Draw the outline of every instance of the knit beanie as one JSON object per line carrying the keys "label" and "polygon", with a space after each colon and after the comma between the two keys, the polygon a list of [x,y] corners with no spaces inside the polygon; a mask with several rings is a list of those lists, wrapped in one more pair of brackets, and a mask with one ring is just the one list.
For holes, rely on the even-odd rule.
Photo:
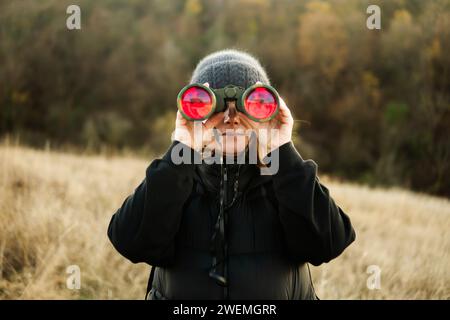
{"label": "knit beanie", "polygon": [[248,53],[232,49],[227,49],[215,52],[208,55],[199,61],[191,77],[190,83],[203,83],[208,82],[212,89],[222,88],[230,84],[247,88],[259,81],[270,86],[270,82],[265,70],[257,59]]}

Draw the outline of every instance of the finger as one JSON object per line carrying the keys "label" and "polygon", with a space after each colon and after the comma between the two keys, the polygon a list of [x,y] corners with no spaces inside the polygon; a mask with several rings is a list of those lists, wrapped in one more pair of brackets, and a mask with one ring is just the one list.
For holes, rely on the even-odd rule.
{"label": "finger", "polygon": [[273,119],[279,124],[290,124],[288,123],[293,122],[293,119],[291,115],[285,113],[283,113],[283,111],[279,112],[278,116]]}
{"label": "finger", "polygon": [[292,117],[291,111],[290,110],[287,106],[284,100],[280,97],[280,110],[279,108],[280,113],[279,114],[283,117]]}
{"label": "finger", "polygon": [[210,87],[209,83],[207,82],[206,81],[203,85],[207,87]]}
{"label": "finger", "polygon": [[246,114],[241,113],[239,116],[239,118],[245,126],[255,129],[259,128],[260,126],[260,122],[257,122],[252,120],[245,115]]}
{"label": "finger", "polygon": [[284,100],[281,97],[279,98],[280,102],[280,110],[284,110],[285,111],[290,112],[290,111],[286,104]]}
{"label": "finger", "polygon": [[177,111],[176,121],[177,123],[181,122],[184,118],[181,113],[180,111]]}
{"label": "finger", "polygon": [[177,111],[176,123],[180,125],[186,125],[187,123],[187,121],[183,116],[180,111]]}
{"label": "finger", "polygon": [[224,112],[219,112],[214,114],[209,118],[207,120],[204,124],[205,129],[209,129],[217,126],[224,118]]}
{"label": "finger", "polygon": [[210,139],[212,140],[207,141],[204,146],[204,149],[214,150],[216,149],[216,145],[217,141],[214,139]]}

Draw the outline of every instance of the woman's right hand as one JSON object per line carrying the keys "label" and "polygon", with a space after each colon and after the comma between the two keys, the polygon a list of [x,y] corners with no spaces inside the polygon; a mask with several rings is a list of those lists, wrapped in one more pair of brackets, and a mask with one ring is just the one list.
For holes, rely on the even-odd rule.
{"label": "woman's right hand", "polygon": [[[175,125],[175,129],[173,139],[185,144],[191,148],[197,151],[201,151],[205,147],[209,145],[214,142],[214,136],[212,130],[220,121],[223,121],[224,116],[224,112],[215,113],[209,118],[202,122],[196,122],[188,120],[181,115],[180,111],[177,111],[177,115]],[[200,129],[201,127],[202,133],[201,137],[197,138],[200,134],[194,131]],[[205,82],[204,85],[209,87],[209,83]]]}

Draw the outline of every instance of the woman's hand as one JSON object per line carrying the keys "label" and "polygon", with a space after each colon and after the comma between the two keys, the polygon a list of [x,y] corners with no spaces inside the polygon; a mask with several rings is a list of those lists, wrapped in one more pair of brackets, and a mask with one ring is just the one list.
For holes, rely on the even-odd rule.
{"label": "woman's hand", "polygon": [[279,113],[274,118],[267,122],[256,122],[247,118],[252,128],[255,129],[258,139],[258,152],[262,160],[269,152],[271,152],[284,144],[291,141],[294,121],[291,113],[284,100],[280,97]]}
{"label": "woman's hand", "polygon": [[294,121],[291,112],[287,106],[284,100],[280,96],[280,105],[278,114],[275,118],[266,123],[269,127],[269,129],[276,129],[279,131],[278,138],[273,141],[272,140],[271,151],[286,143],[291,141],[292,137],[293,125]]}
{"label": "woman's hand", "polygon": [[[210,117],[206,120],[202,122],[196,121],[197,122],[186,120],[178,110],[175,126],[175,130],[173,136],[173,140],[176,140],[185,144],[191,148],[199,152],[206,146],[207,146],[214,142],[214,137],[211,129],[215,127],[220,121],[223,121],[224,116],[224,112],[215,113]],[[200,137],[200,133],[196,133],[195,130],[200,130],[200,128],[202,132]],[[204,85],[209,87],[209,83],[205,82]]]}

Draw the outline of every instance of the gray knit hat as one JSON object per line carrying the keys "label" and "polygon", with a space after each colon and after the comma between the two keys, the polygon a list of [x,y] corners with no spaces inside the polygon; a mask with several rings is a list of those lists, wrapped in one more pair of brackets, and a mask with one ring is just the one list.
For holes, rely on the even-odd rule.
{"label": "gray knit hat", "polygon": [[265,70],[257,59],[251,55],[245,52],[232,49],[227,49],[212,53],[203,58],[197,65],[191,77],[190,83],[203,83],[208,82],[211,88],[221,88],[231,84],[247,88],[259,81],[270,86],[270,82]]}

